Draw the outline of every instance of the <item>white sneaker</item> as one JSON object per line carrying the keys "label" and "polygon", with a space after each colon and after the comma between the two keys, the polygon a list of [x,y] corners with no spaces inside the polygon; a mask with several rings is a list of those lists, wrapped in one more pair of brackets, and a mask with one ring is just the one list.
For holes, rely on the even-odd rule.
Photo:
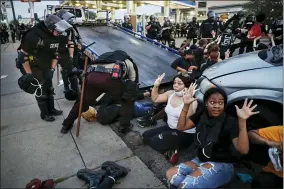
{"label": "white sneaker", "polygon": [[277,148],[269,148],[269,152],[268,150],[269,156],[274,167],[276,171],[281,171],[282,169],[281,163],[280,160],[280,153]]}

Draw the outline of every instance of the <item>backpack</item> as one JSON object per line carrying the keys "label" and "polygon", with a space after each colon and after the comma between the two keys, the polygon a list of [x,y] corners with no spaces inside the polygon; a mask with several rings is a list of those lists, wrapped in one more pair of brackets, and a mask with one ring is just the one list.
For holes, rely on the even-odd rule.
{"label": "backpack", "polygon": [[262,31],[261,28],[262,24],[257,24],[255,23],[252,27],[248,33],[248,38],[249,40],[253,40],[258,37],[261,36]]}

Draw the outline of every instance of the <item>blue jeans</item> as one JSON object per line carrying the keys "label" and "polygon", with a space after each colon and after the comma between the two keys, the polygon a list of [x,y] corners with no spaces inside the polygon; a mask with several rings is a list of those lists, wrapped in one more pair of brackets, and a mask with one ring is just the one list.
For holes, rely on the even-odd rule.
{"label": "blue jeans", "polygon": [[[217,188],[222,186],[228,183],[232,178],[234,174],[234,168],[232,164],[231,163],[209,162],[201,162],[198,157],[196,157],[191,161],[195,163],[201,171],[201,176],[195,177],[191,176],[190,174],[194,172],[194,169],[182,163],[177,166],[178,170],[177,174],[173,175],[172,179],[170,180],[170,184],[174,185],[174,186],[178,187],[182,186],[182,188]],[[208,163],[212,165],[212,167],[208,169],[202,166],[202,165]]]}

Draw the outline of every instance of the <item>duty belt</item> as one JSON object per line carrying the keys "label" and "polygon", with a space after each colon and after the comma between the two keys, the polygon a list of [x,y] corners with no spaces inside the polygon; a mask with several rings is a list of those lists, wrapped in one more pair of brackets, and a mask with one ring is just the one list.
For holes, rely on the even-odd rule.
{"label": "duty belt", "polygon": [[91,67],[88,72],[94,72],[107,73],[112,74],[114,70],[113,68],[106,68],[103,66],[99,66],[95,67]]}

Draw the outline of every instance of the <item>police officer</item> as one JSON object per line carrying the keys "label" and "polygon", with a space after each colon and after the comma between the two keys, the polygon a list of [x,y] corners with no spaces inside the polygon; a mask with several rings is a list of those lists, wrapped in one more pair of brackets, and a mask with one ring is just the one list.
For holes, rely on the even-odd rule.
{"label": "police officer", "polygon": [[[60,37],[60,42],[59,51],[60,55],[59,64],[60,64],[62,68],[61,72],[64,85],[64,92],[66,93],[70,92],[69,83],[71,87],[71,88],[75,93],[79,94],[78,80],[77,76],[79,72],[76,59],[74,57],[74,49],[76,45],[76,37],[79,41],[81,39],[79,35],[74,28],[76,28],[74,24],[73,25],[75,17],[72,13],[62,9],[55,14],[59,17],[69,23],[69,24],[73,26],[73,29],[66,32],[62,35]],[[78,38],[76,35],[76,32],[78,36]]]}
{"label": "police officer", "polygon": [[[242,36],[241,31],[241,30],[244,25],[245,12],[243,11],[238,11],[237,14],[236,14],[227,21],[221,29],[221,31],[227,33],[231,34],[232,38],[234,36],[237,38],[241,39]],[[235,50],[236,49],[240,47],[241,43],[237,43],[235,44],[231,44],[230,49],[230,56],[232,56]],[[224,53],[223,51],[223,57],[220,59],[224,59]],[[220,47],[222,51],[222,47],[220,45]],[[225,48],[225,51],[227,51],[227,48]]]}
{"label": "police officer", "polygon": [[215,19],[215,15],[214,11],[209,11],[207,15],[208,17],[208,19],[204,20],[201,25],[200,28],[200,32],[201,36],[200,36],[201,38],[212,39],[213,37],[211,33],[212,33],[213,30],[216,34],[217,37],[218,33],[218,24],[216,20]]}
{"label": "police officer", "polygon": [[255,14],[253,13],[249,13],[246,18],[244,24],[243,28],[241,28],[241,41],[239,50],[239,54],[243,54],[246,47],[251,49],[254,47],[250,46],[252,47],[247,47],[248,45],[248,38],[247,40],[248,31],[251,29],[255,22]]}
{"label": "police officer", "polygon": [[161,30],[161,26],[159,22],[158,21],[157,17],[153,15],[151,15],[150,18],[150,22],[148,22],[145,28],[146,28],[147,32],[146,37],[150,38],[151,39],[156,39],[157,41],[158,37],[158,33],[159,34]]}
{"label": "police officer", "polygon": [[42,119],[49,122],[55,120],[54,116],[62,115],[62,111],[56,110],[54,107],[54,89],[52,85],[52,80],[55,69],[57,65],[58,57],[58,53],[59,43],[58,36],[62,33],[71,28],[72,26],[65,21],[54,15],[48,15],[48,17],[43,21],[34,26],[23,38],[19,48],[18,55],[18,61],[23,64],[23,67],[26,73],[25,77],[27,81],[37,80],[38,88],[35,93],[38,104],[40,111],[40,115]]}
{"label": "police officer", "polygon": [[[112,52],[108,52],[101,55],[96,60],[96,64],[89,67],[85,82],[84,100],[82,108],[82,112],[88,111],[89,106],[96,105],[96,100],[101,94],[106,93],[114,97],[121,102],[121,106],[119,122],[120,123],[119,130],[120,132],[124,133],[129,131],[131,127],[130,121],[132,118],[133,105],[134,103],[133,98],[136,98],[136,92],[138,81],[138,70],[136,65],[130,57],[123,51],[116,51]],[[66,134],[73,126],[74,121],[78,118],[79,108],[79,100],[77,100],[73,106],[67,117],[63,122],[62,125],[61,133]]]}
{"label": "police officer", "polygon": [[124,23],[122,24],[122,28],[123,27],[132,31],[133,31],[133,27],[131,23],[130,22],[130,17],[127,15],[125,15],[124,18]]}
{"label": "police officer", "polygon": [[283,15],[281,15],[281,16],[277,18],[278,19],[274,21],[272,25],[272,33],[274,37],[275,46],[276,45],[284,44],[283,43]]}
{"label": "police officer", "polygon": [[162,27],[162,35],[161,40],[164,45],[166,45],[167,41],[168,43],[169,46],[171,39],[172,41],[172,34],[171,36],[172,30],[172,26],[171,21],[167,18],[165,18],[165,21]]}
{"label": "police officer", "polygon": [[199,33],[199,24],[197,23],[197,19],[198,18],[194,17],[192,18],[192,22],[189,22],[188,26],[186,27],[188,30],[187,38],[188,38],[190,42],[193,39],[198,37]]}

